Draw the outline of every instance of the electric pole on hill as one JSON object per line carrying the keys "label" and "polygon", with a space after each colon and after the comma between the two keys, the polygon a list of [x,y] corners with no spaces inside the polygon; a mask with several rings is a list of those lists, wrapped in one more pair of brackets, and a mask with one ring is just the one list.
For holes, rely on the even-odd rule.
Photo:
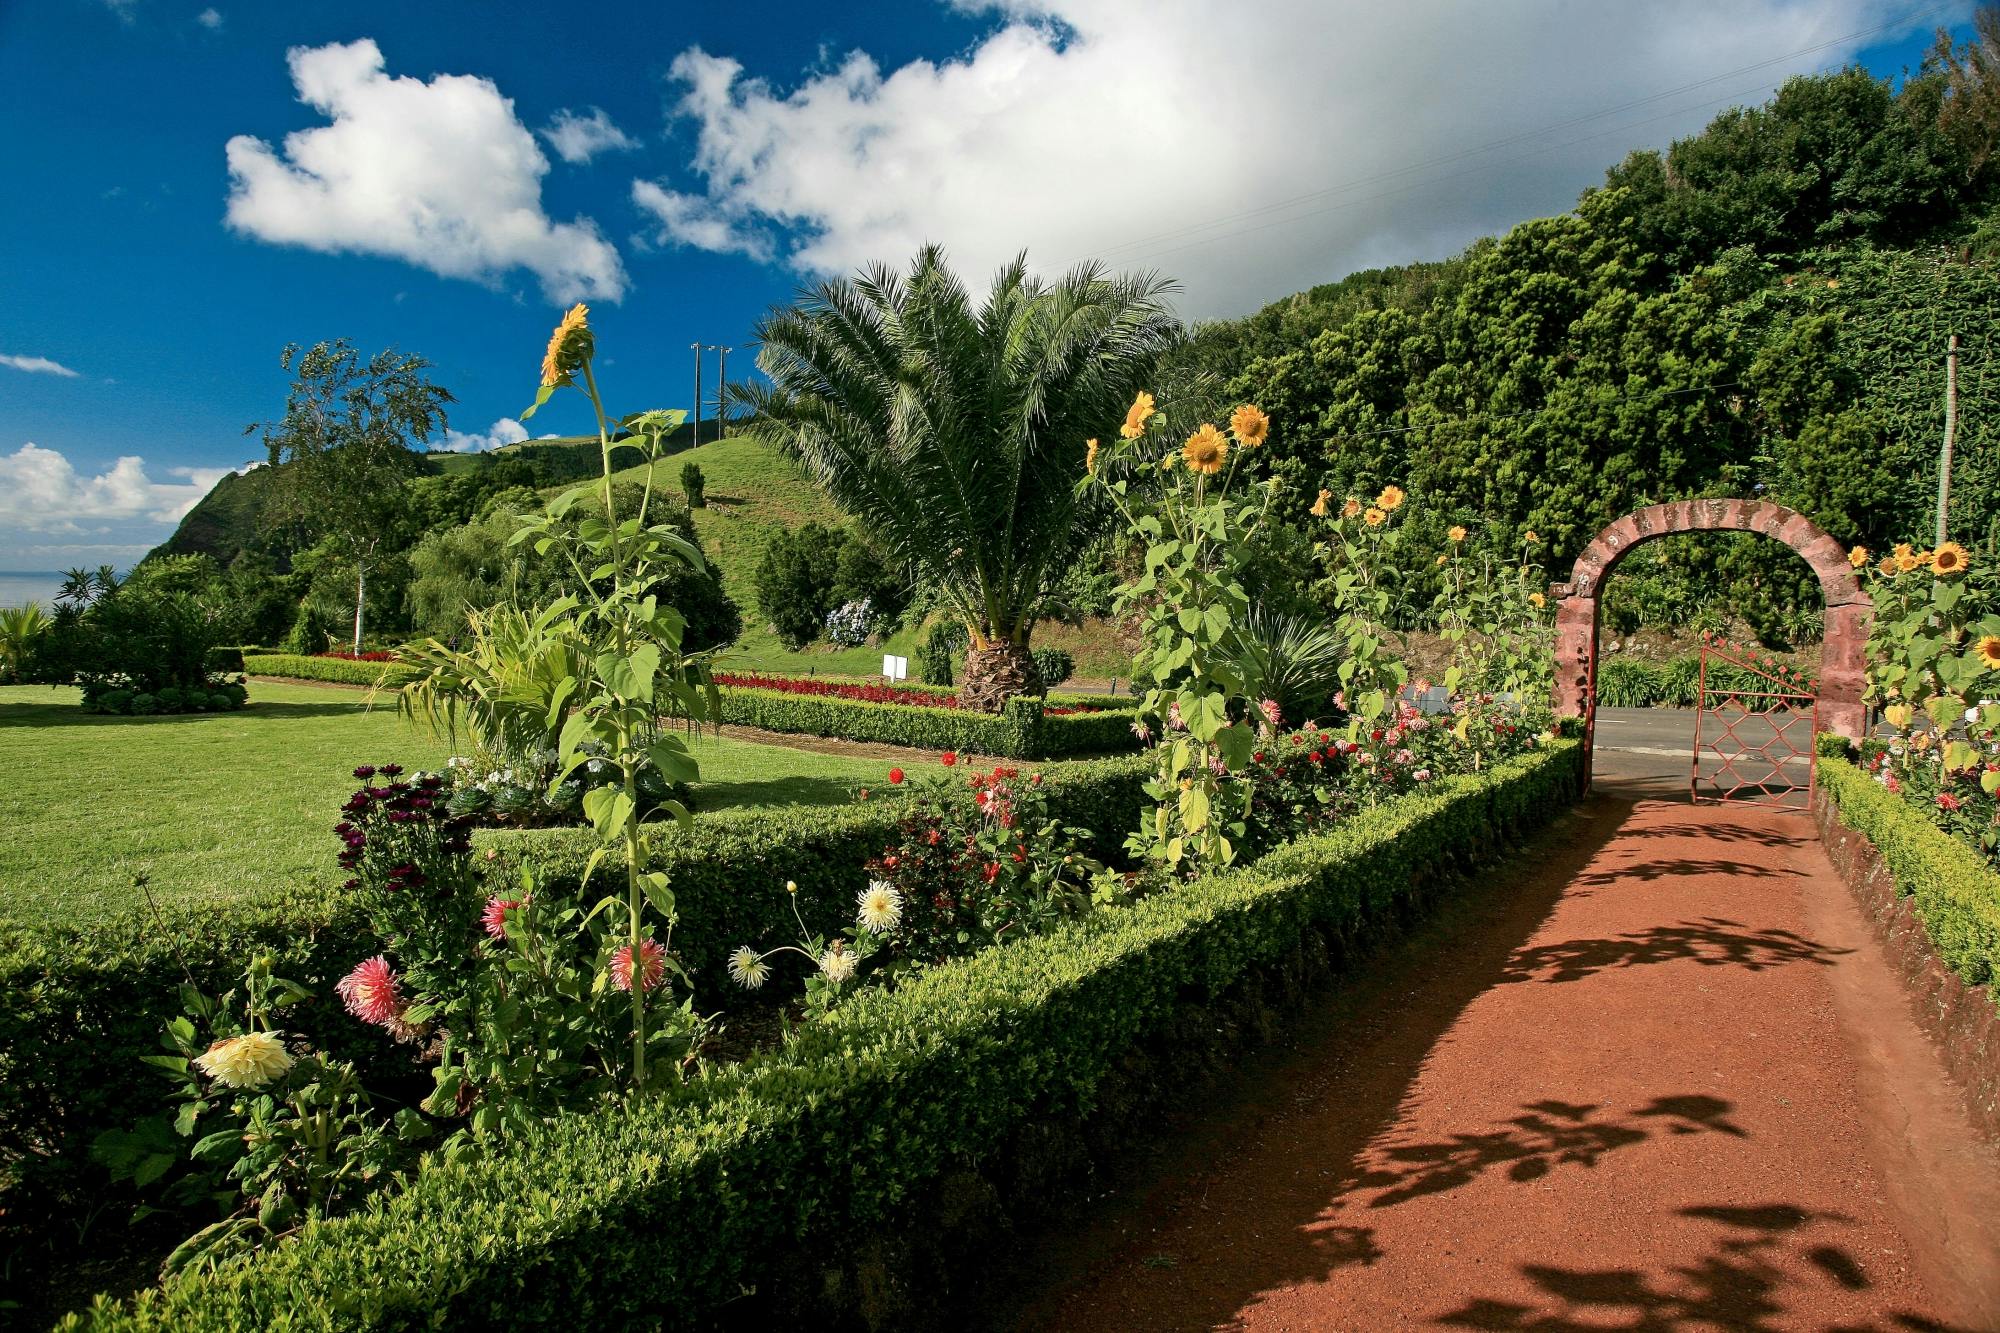
{"label": "electric pole on hill", "polygon": [[715,419],[717,423],[716,439],[720,440],[726,428],[727,416],[726,387],[727,389],[726,358],[733,348],[728,346],[718,347],[719,359],[717,396]]}
{"label": "electric pole on hill", "polygon": [[701,419],[702,387],[702,355],[703,347],[698,340],[690,345],[694,352],[695,374],[693,422],[693,446],[698,447],[700,443],[699,430]]}
{"label": "electric pole on hill", "polygon": [[1951,334],[1948,340],[1946,367],[1945,422],[1941,455],[1937,505],[1935,545],[1942,546],[1947,540],[1947,519],[1957,419],[1957,388],[1956,377],[1959,342],[1958,334]]}

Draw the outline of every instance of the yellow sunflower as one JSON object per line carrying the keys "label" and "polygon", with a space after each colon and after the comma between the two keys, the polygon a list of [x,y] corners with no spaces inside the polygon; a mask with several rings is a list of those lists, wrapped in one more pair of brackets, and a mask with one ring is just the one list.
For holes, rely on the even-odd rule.
{"label": "yellow sunflower", "polygon": [[1387,485],[1378,496],[1375,503],[1377,507],[1385,511],[1392,511],[1398,508],[1403,504],[1405,497],[1405,492],[1400,488],[1394,485]]}
{"label": "yellow sunflower", "polygon": [[1898,562],[1894,556],[1884,556],[1877,566],[1878,573],[1886,577],[1893,577],[1899,570]]}
{"label": "yellow sunflower", "polygon": [[1150,392],[1140,391],[1129,409],[1124,423],[1121,429],[1121,435],[1127,439],[1135,439],[1143,435],[1149,420],[1155,413],[1155,398]]}
{"label": "yellow sunflower", "polygon": [[1448,561],[1448,556],[1441,554],[1436,557],[1435,563],[1438,567],[1446,565]]}
{"label": "yellow sunflower", "polygon": [[1370,527],[1379,527],[1387,520],[1387,514],[1378,507],[1370,507],[1364,512],[1363,521]]}
{"label": "yellow sunflower", "polygon": [[1532,530],[1528,530],[1524,535],[1523,539],[1525,544],[1538,544],[1541,540],[1537,533]]}
{"label": "yellow sunflower", "polygon": [[548,388],[563,387],[573,382],[573,375],[594,352],[594,336],[587,325],[588,307],[578,302],[564,314],[550,338],[542,365],[542,386]]}
{"label": "yellow sunflower", "polygon": [[1919,552],[1909,551],[1896,557],[1897,568],[1901,572],[1909,572],[1924,566],[1928,560],[1929,552]]}
{"label": "yellow sunflower", "polygon": [[1949,577],[1963,573],[1968,566],[1970,554],[1960,544],[1948,540],[1932,553],[1930,565],[1934,573],[1940,577]]}
{"label": "yellow sunflower", "polygon": [[1227,457],[1229,446],[1227,438],[1212,424],[1204,423],[1183,445],[1181,455],[1191,470],[1207,475],[1213,475],[1220,471]]}
{"label": "yellow sunflower", "polygon": [[1231,419],[1231,430],[1239,444],[1247,448],[1256,447],[1268,437],[1269,421],[1267,415],[1254,405],[1241,405],[1234,410]]}
{"label": "yellow sunflower", "polygon": [[1315,502],[1310,511],[1314,517],[1325,518],[1329,512],[1329,502],[1331,498],[1331,491],[1324,489],[1319,489]]}
{"label": "yellow sunflower", "polygon": [[1870,553],[1864,546],[1856,545],[1848,552],[1848,559],[1851,567],[1857,570],[1867,565],[1871,559]]}
{"label": "yellow sunflower", "polygon": [[1086,459],[1086,473],[1094,475],[1096,464],[1100,449],[1099,442],[1096,438],[1087,440]]}
{"label": "yellow sunflower", "polygon": [[1362,505],[1359,500],[1353,497],[1348,497],[1344,503],[1342,511],[1342,518],[1351,518],[1361,512]]}
{"label": "yellow sunflower", "polygon": [[1543,593],[1539,592],[1531,592],[1528,596],[1528,600],[1533,607],[1538,610],[1545,606],[1546,599]]}
{"label": "yellow sunflower", "polygon": [[1461,525],[1455,525],[1448,530],[1448,539],[1454,543],[1463,543],[1467,536],[1467,529]]}
{"label": "yellow sunflower", "polygon": [[2000,636],[1988,635],[1981,638],[1977,645],[1977,651],[1981,659],[1989,669],[2000,670]]}

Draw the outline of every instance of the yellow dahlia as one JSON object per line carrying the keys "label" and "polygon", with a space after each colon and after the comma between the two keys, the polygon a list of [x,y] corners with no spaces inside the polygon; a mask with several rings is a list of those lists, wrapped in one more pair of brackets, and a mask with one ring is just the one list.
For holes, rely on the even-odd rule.
{"label": "yellow dahlia", "polygon": [[1135,439],[1143,435],[1148,421],[1155,414],[1155,398],[1150,392],[1140,391],[1129,409],[1124,423],[1121,429],[1121,435],[1127,439]]}
{"label": "yellow dahlia", "polygon": [[205,1074],[228,1087],[244,1089],[260,1088],[286,1072],[294,1062],[275,1033],[258,1031],[216,1042],[202,1055],[196,1058],[195,1063]]}
{"label": "yellow dahlia", "polygon": [[1938,577],[1947,577],[1963,573],[1968,565],[1969,555],[1965,548],[1953,541],[1948,541],[1938,547],[1931,555],[1930,566]]}
{"label": "yellow dahlia", "polygon": [[587,323],[588,307],[578,302],[564,314],[550,338],[542,365],[542,386],[552,388],[572,384],[574,374],[594,352],[594,337]]}
{"label": "yellow dahlia", "polygon": [[1387,520],[1387,514],[1378,507],[1370,507],[1364,512],[1363,521],[1370,527],[1379,527]]}
{"label": "yellow dahlia", "polygon": [[1848,552],[1848,559],[1851,567],[1858,570],[1870,562],[1872,556],[1864,546],[1856,545]]}
{"label": "yellow dahlia", "polygon": [[1209,475],[1219,472],[1226,460],[1229,446],[1227,438],[1212,424],[1204,423],[1184,444],[1180,454],[1191,470]]}
{"label": "yellow dahlia", "polygon": [[1231,429],[1238,443],[1245,447],[1256,447],[1267,438],[1269,426],[1268,416],[1254,405],[1243,405],[1236,408],[1231,418]]}
{"label": "yellow dahlia", "polygon": [[1376,499],[1376,506],[1385,511],[1392,511],[1398,508],[1403,504],[1405,497],[1405,492],[1400,488],[1394,485],[1387,485]]}
{"label": "yellow dahlia", "polygon": [[1314,517],[1323,518],[1328,516],[1331,491],[1324,489],[1319,489],[1315,503],[1311,508],[1310,512]]}
{"label": "yellow dahlia", "polygon": [[1461,525],[1455,525],[1448,530],[1448,539],[1454,543],[1463,543],[1467,536],[1467,530]]}
{"label": "yellow dahlia", "polygon": [[1981,638],[1977,646],[1978,654],[1989,669],[2000,670],[2000,636],[1987,635]]}

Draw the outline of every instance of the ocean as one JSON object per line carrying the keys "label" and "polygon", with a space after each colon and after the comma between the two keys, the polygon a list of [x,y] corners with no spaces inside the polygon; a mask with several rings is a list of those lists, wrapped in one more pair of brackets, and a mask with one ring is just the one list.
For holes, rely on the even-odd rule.
{"label": "ocean", "polygon": [[53,612],[56,593],[62,584],[62,575],[54,572],[34,572],[0,571],[0,609],[15,608],[32,602],[39,603],[45,611]]}

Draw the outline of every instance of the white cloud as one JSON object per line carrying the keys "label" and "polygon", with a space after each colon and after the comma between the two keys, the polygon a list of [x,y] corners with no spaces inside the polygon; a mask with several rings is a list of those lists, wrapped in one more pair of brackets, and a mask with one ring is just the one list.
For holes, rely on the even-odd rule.
{"label": "white cloud", "polygon": [[139,456],[124,456],[96,476],[81,475],[62,452],[41,448],[30,441],[11,455],[0,455],[0,526],[37,532],[76,533],[86,531],[84,524],[143,519],[163,525],[178,522],[231,468],[174,467],[168,474],[182,479],[178,483],[151,481]]}
{"label": "white cloud", "polygon": [[442,447],[449,452],[486,452],[501,446],[520,442],[528,438],[528,433],[518,420],[510,418],[500,418],[484,433],[469,433],[447,429]]}
{"label": "white cloud", "polygon": [[587,116],[568,109],[558,110],[550,124],[539,132],[564,161],[574,164],[585,163],[600,152],[632,150],[639,147],[639,141],[621,130],[601,108],[591,107]]}
{"label": "white cloud", "polygon": [[134,22],[138,5],[138,0],[102,0],[106,8],[119,18],[121,22],[128,24]]}
{"label": "white cloud", "polygon": [[224,25],[224,16],[216,9],[211,7],[203,10],[197,16],[196,21],[202,26],[212,31],[219,31]]}
{"label": "white cloud", "polygon": [[1311,0],[1019,0],[999,5],[958,0],[957,9],[1001,11],[1005,23],[960,58],[884,69],[859,52],[785,90],[697,47],[680,54],[669,76],[683,94],[675,110],[694,124],[699,189],[637,181],[633,198],[658,220],[657,240],[719,251],[776,253],[804,272],[843,272],[870,261],[904,262],[923,242],[944,243],[963,272],[982,278],[1024,246],[1048,269],[1094,255],[1117,267],[1158,268],[1184,279],[1189,314],[1231,314],[1359,267],[1445,254],[1525,216],[1560,211],[1630,148],[1694,131],[1727,104],[1760,101],[1787,75],[1839,61],[1889,33],[1850,35],[1883,24],[1901,0],[1693,0],[1686,4],[1528,0],[1482,5]]}
{"label": "white cloud", "polygon": [[26,373],[45,373],[67,378],[74,378],[78,376],[78,372],[53,360],[43,357],[0,354],[0,364]]}
{"label": "white cloud", "polygon": [[543,210],[540,184],[550,165],[499,89],[487,78],[440,74],[430,80],[388,75],[377,43],[365,40],[316,48],[293,48],[287,56],[299,99],[327,116],[332,123],[286,135],[281,151],[250,135],[232,137],[225,148],[232,181],[226,216],[231,227],[262,240],[332,253],[355,252],[398,258],[445,276],[493,282],[516,268],[536,273],[548,299],[561,303],[582,297],[618,300],[626,281],[620,256],[588,217],[554,223]]}

